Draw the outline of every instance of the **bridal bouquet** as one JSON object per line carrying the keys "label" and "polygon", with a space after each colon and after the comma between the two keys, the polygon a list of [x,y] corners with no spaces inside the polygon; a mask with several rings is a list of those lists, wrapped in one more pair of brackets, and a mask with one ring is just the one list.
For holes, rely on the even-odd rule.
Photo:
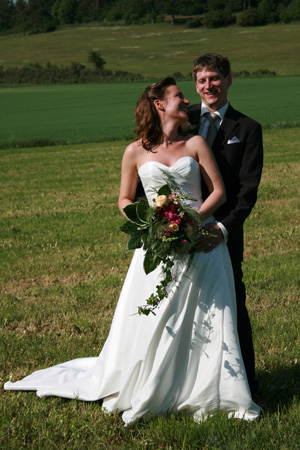
{"label": "bridal bouquet", "polygon": [[143,265],[145,273],[149,274],[161,264],[163,278],[159,285],[156,286],[156,292],[152,294],[146,301],[146,305],[138,308],[138,313],[148,315],[153,312],[162,299],[168,296],[167,287],[172,280],[171,270],[174,264],[174,259],[177,260],[189,258],[189,263],[192,260],[197,238],[201,229],[201,222],[199,213],[183,204],[183,200],[196,200],[182,194],[179,188],[175,191],[167,184],[158,190],[157,196],[153,201],[153,206],[149,205],[144,198],[124,208],[124,211],[129,220],[119,228],[120,230],[130,235],[127,244],[127,249],[135,249],[143,247],[145,251],[144,261]]}

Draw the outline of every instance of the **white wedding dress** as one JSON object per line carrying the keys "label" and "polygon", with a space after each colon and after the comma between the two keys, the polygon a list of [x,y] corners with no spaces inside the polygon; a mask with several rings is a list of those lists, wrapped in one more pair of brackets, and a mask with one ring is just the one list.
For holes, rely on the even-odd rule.
{"label": "white wedding dress", "polygon": [[[191,265],[181,262],[174,265],[176,273],[176,286],[172,286],[169,296],[163,300],[155,315],[139,316],[137,310],[155,289],[160,275],[160,268],[146,276],[143,269],[143,250],[138,248],[135,252],[123,286],[107,340],[99,356],[77,359],[38,371],[15,383],[7,382],[3,387],[7,390],[35,390],[39,397],[56,396],[91,401],[103,399],[103,407],[106,412],[122,411],[123,421],[128,424],[141,417],[147,417],[160,413],[186,412],[192,414],[198,422],[218,410],[226,410],[230,416],[250,420],[257,418],[261,411],[251,398],[237,335],[235,296],[233,277],[229,255],[225,244],[221,244],[210,253],[196,253]],[[197,199],[192,205],[197,209],[201,203],[200,178],[199,164],[192,157],[183,157],[169,168],[157,162],[147,162],[140,167],[139,172],[149,203],[157,194],[157,189],[163,185],[162,169],[170,172],[184,193]]]}

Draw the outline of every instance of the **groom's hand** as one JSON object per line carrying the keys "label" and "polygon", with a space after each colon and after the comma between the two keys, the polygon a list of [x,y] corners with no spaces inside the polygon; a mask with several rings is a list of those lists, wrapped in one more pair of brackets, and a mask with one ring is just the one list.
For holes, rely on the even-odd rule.
{"label": "groom's hand", "polygon": [[200,238],[198,239],[196,247],[199,252],[204,251],[202,252],[207,253],[209,252],[215,248],[224,240],[224,236],[222,231],[220,227],[214,222],[212,222],[207,224],[202,228],[204,232],[205,232],[212,236],[208,236],[204,234],[206,233],[200,235]]}

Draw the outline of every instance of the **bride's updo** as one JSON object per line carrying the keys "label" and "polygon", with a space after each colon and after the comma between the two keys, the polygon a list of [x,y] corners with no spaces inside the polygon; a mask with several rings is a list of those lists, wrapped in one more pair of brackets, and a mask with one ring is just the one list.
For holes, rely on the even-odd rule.
{"label": "bride's updo", "polygon": [[167,77],[161,81],[147,87],[140,98],[135,109],[135,120],[137,124],[137,128],[135,131],[136,137],[141,140],[141,144],[146,150],[151,151],[163,142],[163,134],[159,115],[154,104],[154,99],[164,100],[166,88],[173,85],[177,85],[175,79],[171,77]]}

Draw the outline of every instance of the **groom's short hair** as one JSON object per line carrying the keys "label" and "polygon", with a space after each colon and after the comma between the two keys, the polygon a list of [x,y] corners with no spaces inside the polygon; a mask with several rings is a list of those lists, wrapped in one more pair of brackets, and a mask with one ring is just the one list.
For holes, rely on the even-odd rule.
{"label": "groom's short hair", "polygon": [[230,63],[227,57],[220,55],[216,53],[208,53],[201,56],[194,61],[192,71],[193,76],[195,83],[197,79],[197,72],[204,70],[202,69],[216,70],[220,72],[226,78],[230,73]]}

